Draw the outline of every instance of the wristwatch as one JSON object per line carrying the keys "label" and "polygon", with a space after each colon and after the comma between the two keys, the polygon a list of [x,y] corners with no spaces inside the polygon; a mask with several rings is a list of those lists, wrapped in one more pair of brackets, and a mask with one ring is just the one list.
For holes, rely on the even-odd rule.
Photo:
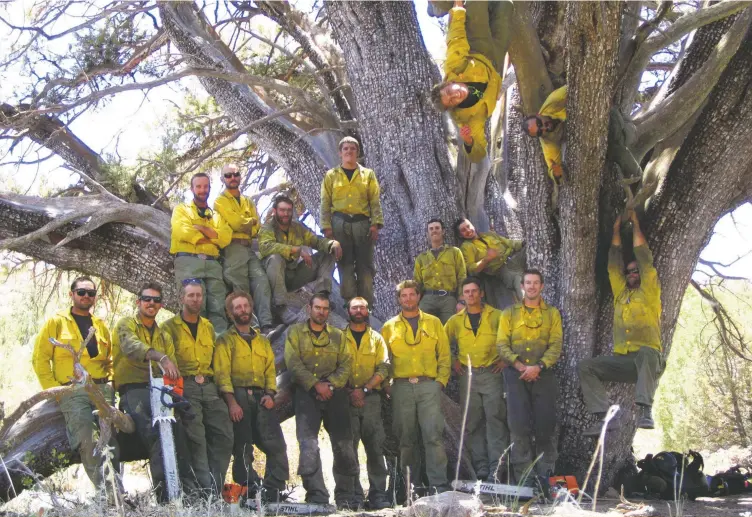
{"label": "wristwatch", "polygon": [[365,393],[363,394],[367,394],[372,390],[370,390],[366,387],[364,386],[362,389],[362,391]]}
{"label": "wristwatch", "polygon": [[542,373],[546,368],[546,366],[544,362],[540,361],[537,364],[539,367]]}

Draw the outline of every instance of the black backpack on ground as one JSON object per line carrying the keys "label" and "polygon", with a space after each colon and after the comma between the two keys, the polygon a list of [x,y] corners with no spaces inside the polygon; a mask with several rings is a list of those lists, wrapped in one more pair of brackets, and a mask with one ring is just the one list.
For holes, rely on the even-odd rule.
{"label": "black backpack on ground", "polygon": [[748,469],[743,469],[737,465],[724,472],[715,475],[711,477],[709,485],[711,495],[716,496],[722,496],[746,493],[752,491],[752,475]]}
{"label": "black backpack on ground", "polygon": [[698,452],[690,451],[686,456],[680,453],[671,451],[664,451],[655,455],[648,454],[644,459],[638,461],[637,466],[640,470],[631,483],[630,492],[656,496],[666,500],[673,500],[680,494],[692,500],[709,494],[708,480],[702,471],[704,465],[704,460]]}

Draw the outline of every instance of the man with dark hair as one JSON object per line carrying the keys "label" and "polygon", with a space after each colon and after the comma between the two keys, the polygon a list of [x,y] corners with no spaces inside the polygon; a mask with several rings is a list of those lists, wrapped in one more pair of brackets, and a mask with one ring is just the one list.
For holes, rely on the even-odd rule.
{"label": "man with dark hair", "polygon": [[422,294],[420,302],[420,309],[439,318],[443,325],[456,312],[457,296],[461,282],[466,276],[465,260],[460,250],[452,246],[447,246],[444,242],[444,225],[441,219],[433,218],[427,222],[427,231],[430,244],[430,249],[416,257],[414,267],[414,280],[419,284]]}
{"label": "man with dark hair", "polygon": [[[450,317],[445,326],[453,357],[453,371],[459,376],[461,407],[467,407],[467,432],[469,439],[466,443],[466,448],[478,479],[496,481],[506,473],[499,469],[500,460],[509,445],[509,430],[507,426],[506,403],[504,399],[504,387],[501,372],[506,365],[499,357],[497,346],[497,337],[501,311],[483,303],[483,293],[480,280],[475,277],[467,277],[461,284],[462,295],[467,308]],[[471,388],[468,394],[468,382]]]}
{"label": "man with dark hair", "polygon": [[[261,496],[264,501],[277,502],[289,476],[288,460],[285,441],[276,412],[274,398],[277,389],[276,380],[275,357],[268,339],[251,328],[251,317],[253,313],[253,300],[249,294],[239,290],[229,294],[226,300],[226,310],[234,324],[218,337],[214,355],[214,366],[218,387],[228,407],[234,430],[233,463],[232,474],[235,482],[248,487],[251,497],[258,486],[263,488]],[[266,470],[262,485],[253,467],[254,456],[253,451],[254,443],[266,456]]]}
{"label": "man with dark hair", "polygon": [[560,357],[562,345],[562,322],[558,309],[545,303],[541,296],[544,285],[541,272],[534,269],[526,269],[522,276],[523,301],[505,309],[501,315],[497,339],[502,360],[509,365],[503,372],[507,394],[508,421],[513,445],[511,453],[512,468],[516,483],[533,483],[534,476],[524,479],[526,469],[530,468],[535,458],[540,457],[535,463],[534,470],[537,476],[545,478],[544,483],[548,483],[548,477],[552,474],[558,454],[555,430],[556,422],[558,383],[552,368]]}
{"label": "man with dark hair", "polygon": [[149,464],[152,482],[158,501],[167,503],[167,494],[162,452],[158,427],[152,426],[149,369],[154,377],[162,377],[163,373],[171,380],[176,380],[181,376],[176,365],[175,351],[171,337],[159,327],[155,319],[162,306],[162,289],[157,283],[149,282],[140,287],[136,304],[136,315],[121,318],[114,328],[113,343],[113,360],[114,366],[113,383],[120,396],[120,409],[133,418],[136,428],[136,434],[149,455]]}
{"label": "man with dark hair", "polygon": [[460,248],[465,259],[468,274],[479,277],[482,281],[487,303],[501,309],[520,299],[519,288],[521,281],[521,273],[525,267],[524,241],[505,238],[492,231],[479,234],[472,223],[467,218],[460,218],[455,223],[454,228],[461,242]]}
{"label": "man with dark hair", "polygon": [[[454,121],[460,128],[460,137],[471,162],[480,162],[486,155],[485,121],[493,114],[501,87],[499,72],[503,64],[511,36],[510,26],[513,14],[513,5],[511,1],[469,1],[455,0],[450,14],[443,82],[435,86],[431,93],[432,101],[438,109],[449,110]],[[451,2],[429,2],[429,13],[436,16],[445,14]]]}
{"label": "man with dark hair", "polygon": [[[273,218],[262,226],[259,235],[259,247],[272,290],[274,304],[281,315],[285,314],[288,290],[293,291],[305,286],[313,293],[320,292],[332,292],[332,276],[336,261],[342,257],[342,248],[339,242],[318,236],[293,217],[293,202],[288,196],[280,195],[275,198],[272,210]],[[314,254],[312,248],[316,249],[319,253]]]}
{"label": "man with dark hair", "polygon": [[325,237],[336,240],[342,244],[342,256],[338,264],[341,280],[340,289],[342,297],[346,300],[356,296],[364,297],[369,303],[373,303],[373,282],[374,272],[373,257],[374,245],[378,238],[378,234],[384,223],[380,199],[380,186],[373,170],[363,167],[357,161],[360,151],[359,141],[351,137],[344,137],[339,144],[340,166],[329,170],[324,177],[321,189],[320,224]]}
{"label": "man with dark hair", "polygon": [[237,165],[232,163],[222,167],[223,182],[226,188],[214,202],[214,209],[228,224],[232,230],[232,241],[222,250],[224,279],[232,286],[233,291],[249,292],[253,294],[255,311],[263,335],[274,329],[271,308],[271,289],[268,278],[259,257],[252,248],[252,240],[259,234],[260,220],[256,206],[252,199],[240,193],[241,174]]}
{"label": "man with dark hair", "polygon": [[[635,212],[631,211],[629,215],[632,225],[634,259],[629,261],[625,269],[621,241],[621,217],[617,217],[613,230],[608,269],[614,300],[614,318],[613,327],[614,355],[589,358],[580,362],[578,369],[584,399],[589,411],[600,420],[583,432],[584,436],[596,436],[600,434],[609,404],[609,398],[602,381],[636,384],[636,401],[639,411],[636,424],[638,428],[654,429],[651,411],[653,399],[663,367],[660,322],[662,310],[660,281],[653,263],[653,258]],[[619,419],[613,418],[608,425],[608,431],[619,428]]]}
{"label": "man with dark hair", "polygon": [[[192,419],[183,419],[183,433],[178,435],[179,445],[186,446],[191,472],[181,472],[181,480],[186,491],[200,489],[216,496],[220,494],[229,464],[233,443],[233,430],[227,406],[220,397],[214,378],[213,358],[215,345],[215,331],[210,321],[200,316],[204,293],[201,281],[197,279],[187,279],[181,286],[180,295],[181,311],[163,325],[172,339],[179,368],[184,380],[184,394],[196,416]],[[197,488],[194,481],[198,482]]]}
{"label": "man with dark hair", "polygon": [[224,331],[227,324],[224,312],[224,301],[226,290],[222,273],[222,267],[219,262],[220,250],[230,244],[232,237],[232,231],[220,214],[209,208],[207,202],[210,192],[210,179],[205,173],[196,173],[191,179],[192,202],[178,204],[173,211],[171,222],[171,240],[170,253],[174,255],[174,267],[177,284],[179,289],[185,279],[199,279],[207,292],[202,303],[201,311],[212,323],[217,332]]}
{"label": "man with dark hair", "polygon": [[[114,405],[114,393],[109,381],[112,368],[112,348],[110,334],[105,322],[90,312],[96,301],[97,288],[92,279],[86,276],[81,276],[72,281],[70,295],[73,307],[58,312],[44,323],[36,339],[32,359],[33,367],[43,390],[68,385],[79,375],[74,371],[74,358],[69,351],[52,345],[50,338],[71,346],[77,353],[84,345],[84,340],[93,326],[95,333],[81,354],[80,364],[88,373],[107,401]],[[94,413],[95,408],[83,386],[78,384],[74,390],[62,396],[59,402],[66,424],[66,433],[72,451],[78,451],[89,479],[98,489],[105,488],[102,472],[103,458],[95,455],[97,419]],[[114,448],[113,469],[118,472],[118,449],[114,432],[108,445]]]}
{"label": "man with dark hair", "polygon": [[344,333],[327,322],[330,311],[330,301],[324,293],[312,295],[309,305],[310,318],[305,322],[289,326],[285,347],[285,362],[291,374],[294,387],[293,403],[296,422],[296,432],[300,450],[298,473],[301,477],[306,491],[306,502],[328,504],[329,495],[324,482],[318,444],[318,435],[322,421],[331,441],[333,457],[333,472],[335,479],[335,500],[339,508],[349,508],[352,501],[336,498],[349,490],[340,484],[358,472],[358,462],[352,446],[353,437],[350,422],[348,394],[345,387],[352,371],[352,358],[347,349]]}
{"label": "man with dark hair", "polygon": [[[451,370],[451,357],[448,339],[439,319],[419,309],[420,293],[419,285],[411,279],[399,283],[396,290],[401,312],[383,325],[382,334],[389,350],[389,356],[393,369],[392,403],[394,432],[399,440],[401,466],[408,469],[413,480],[419,479],[421,471],[420,451],[417,438],[422,438],[426,459],[426,471],[430,491],[442,492],[450,489],[447,478],[447,458],[443,443],[444,417],[441,408],[441,392],[448,382]],[[408,479],[407,469],[403,474]]]}
{"label": "man with dark hair", "polygon": [[[382,336],[368,325],[369,317],[368,301],[361,297],[356,297],[349,300],[347,307],[350,322],[344,333],[348,351],[352,359],[353,364],[347,387],[350,393],[350,421],[353,434],[352,450],[357,459],[359,443],[362,439],[366,454],[369,484],[368,505],[371,510],[383,509],[391,506],[387,492],[387,470],[383,450],[385,435],[381,410],[381,399],[380,394],[383,382],[388,378],[389,370],[387,349]],[[363,507],[364,493],[359,478],[359,471],[353,476],[337,480],[337,486],[343,489],[341,496],[335,490],[335,499],[347,501],[351,508]]]}

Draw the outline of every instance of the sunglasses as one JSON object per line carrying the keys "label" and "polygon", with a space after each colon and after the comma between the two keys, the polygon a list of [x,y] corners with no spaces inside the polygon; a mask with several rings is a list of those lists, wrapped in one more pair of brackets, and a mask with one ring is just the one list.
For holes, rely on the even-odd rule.
{"label": "sunglasses", "polygon": [[182,285],[184,286],[189,285],[199,285],[201,284],[201,280],[197,278],[187,278],[182,281]]}
{"label": "sunglasses", "polygon": [[229,179],[234,177],[236,178],[240,178],[241,174],[242,173],[236,172],[234,173],[224,173],[224,178]]}
{"label": "sunglasses", "polygon": [[639,269],[637,268],[633,268],[629,269],[626,269],[626,274],[639,274]]}
{"label": "sunglasses", "polygon": [[73,291],[77,296],[81,297],[85,296],[92,297],[90,298],[96,297],[97,293],[96,289],[91,290],[87,289],[78,289],[74,291]]}
{"label": "sunglasses", "polygon": [[536,117],[535,119],[537,128],[536,136],[539,138],[543,135],[543,121],[540,119]]}
{"label": "sunglasses", "polygon": [[139,301],[140,300],[144,302],[153,302],[157,304],[161,304],[162,300],[162,296],[153,296],[143,295],[139,297]]}

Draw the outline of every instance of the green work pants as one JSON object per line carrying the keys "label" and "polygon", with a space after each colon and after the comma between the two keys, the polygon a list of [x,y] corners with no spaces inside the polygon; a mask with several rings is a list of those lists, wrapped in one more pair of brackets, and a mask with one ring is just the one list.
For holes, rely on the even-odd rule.
{"label": "green work pants", "polygon": [[594,413],[606,413],[610,404],[608,395],[602,381],[636,384],[635,402],[639,405],[652,406],[654,396],[662,370],[663,363],[660,352],[650,347],[641,347],[639,351],[611,356],[600,356],[582,360],[578,366],[578,372],[584,399],[589,412]]}
{"label": "green work pants", "polygon": [[262,328],[273,325],[271,306],[271,289],[266,272],[259,258],[250,246],[239,243],[232,243],[223,249],[223,272],[225,281],[232,286],[233,291],[243,291],[251,294],[254,302],[254,311]]}
{"label": "green work pants", "polygon": [[370,228],[371,224],[369,220],[365,220],[354,222],[350,222],[335,213],[332,219],[332,226],[333,238],[342,245],[342,256],[338,264],[340,275],[340,292],[343,299],[347,301],[356,296],[363,297],[372,307],[373,303],[373,282],[375,271],[373,260],[374,244],[370,237]]}
{"label": "green work pants", "polygon": [[182,419],[183,436],[186,443],[182,450],[186,451],[188,456],[187,461],[192,472],[181,472],[181,480],[185,478],[183,484],[187,487],[194,486],[194,478],[201,489],[212,492],[217,496],[221,493],[233,448],[233,428],[226,403],[220,398],[216,385],[210,381],[200,385],[191,377],[184,377],[184,395],[191,404],[191,409],[195,416],[192,420]]}
{"label": "green work pants", "polygon": [[[98,438],[98,424],[97,417],[93,413],[96,409],[83,387],[79,386],[74,388],[72,392],[67,393],[60,398],[59,405],[66,423],[66,432],[69,443],[72,450],[78,450],[87,475],[97,489],[106,488],[103,477],[103,457],[95,455],[95,449]],[[113,427],[109,445],[113,450],[112,466],[115,473],[119,472],[119,451],[116,436],[116,431]],[[110,384],[96,385],[110,404],[114,404],[114,392]]]}
{"label": "green work pants", "polygon": [[[329,504],[329,493],[326,488],[323,475],[318,442],[318,435],[322,422],[330,438],[333,457],[333,471],[335,482],[350,478],[357,473],[358,463],[357,456],[353,451],[352,443],[353,439],[350,425],[349,410],[349,398],[345,389],[335,389],[332,398],[327,401],[318,401],[312,392],[296,386],[294,396],[294,407],[297,437],[299,444],[299,461],[298,474],[301,476],[306,493],[305,501],[310,503]],[[342,492],[343,488],[335,485],[335,494]]]}
{"label": "green work pants", "polygon": [[[285,483],[289,477],[289,468],[285,441],[275,409],[268,410],[261,405],[260,401],[264,394],[263,390],[255,389],[250,394],[248,389],[240,387],[235,387],[234,396],[243,411],[242,421],[233,423],[234,433],[234,441],[233,452],[234,459],[232,473],[235,482],[250,487],[255,486],[262,486],[269,493],[277,493],[285,488]],[[254,443],[266,456],[266,468],[263,484],[259,483],[259,477],[253,468],[253,449]]]}
{"label": "green work pants", "polygon": [[511,254],[505,263],[499,270],[491,274],[482,272],[479,276],[484,284],[485,299],[487,303],[500,310],[521,300],[521,289],[522,275],[526,266],[526,261],[525,252],[522,250]]}
{"label": "green work pants", "polygon": [[444,447],[443,434],[445,422],[441,407],[441,384],[434,380],[423,380],[416,384],[412,384],[406,379],[396,379],[392,387],[393,430],[399,441],[400,457],[404,477],[408,479],[407,467],[410,469],[409,477],[415,485],[420,478],[421,468],[420,450],[418,443],[419,435],[424,445],[426,460],[426,473],[431,488],[444,489],[448,487],[447,474],[447,457]]}
{"label": "green work pants", "polygon": [[548,477],[554,471],[556,459],[558,458],[556,429],[556,401],[558,390],[558,383],[554,372],[549,369],[543,371],[535,382],[520,380],[520,372],[511,366],[504,369],[503,373],[507,395],[508,422],[512,441],[511,458],[512,468],[516,483],[525,483],[524,473],[538,456],[541,456],[535,464],[531,476],[535,475]]}
{"label": "green work pants", "polygon": [[201,279],[204,291],[201,314],[209,319],[214,327],[214,331],[218,335],[226,330],[227,324],[224,305],[227,292],[222,273],[222,267],[218,260],[207,260],[190,256],[182,256],[174,258],[174,270],[177,287],[180,289],[184,280],[192,278]]}
{"label": "green work pants", "polygon": [[[459,378],[462,409],[468,404],[466,427],[467,434],[466,449],[478,479],[500,479],[502,473],[497,471],[502,456],[509,445],[510,433],[507,424],[507,411],[504,396],[504,381],[501,373],[493,373],[491,367],[473,369],[472,380],[467,372]],[[468,382],[470,382],[469,405],[468,402]]]}
{"label": "green work pants", "polygon": [[273,295],[273,303],[277,306],[287,305],[287,293],[299,289],[309,283],[315,281],[313,288],[314,293],[322,291],[332,292],[332,277],[335,266],[334,258],[330,254],[318,252],[312,256],[313,263],[311,268],[302,261],[289,264],[281,255],[275,254],[264,258],[264,265],[269,281]]}
{"label": "green work pants", "polygon": [[[383,450],[385,434],[381,412],[381,398],[378,392],[371,392],[365,396],[365,407],[359,408],[349,405],[350,421],[353,436],[352,447],[354,455],[358,458],[358,449],[361,439],[366,453],[369,484],[368,498],[372,501],[383,500],[387,498],[387,470]],[[335,476],[336,485],[335,494],[335,501],[347,501],[358,505],[364,501],[364,492],[359,477],[360,469],[358,464],[356,475],[350,476]]]}
{"label": "green work pants", "polygon": [[439,318],[444,325],[448,319],[457,312],[457,298],[451,293],[443,296],[431,294],[425,294],[420,301],[419,306],[422,311],[433,315]]}
{"label": "green work pants", "polygon": [[167,503],[167,493],[162,451],[160,437],[159,427],[152,425],[152,416],[150,396],[150,390],[147,386],[123,390],[121,386],[120,407],[121,411],[131,416],[135,425],[135,434],[148,453],[149,459],[149,466],[153,485],[158,501]]}
{"label": "green work pants", "polygon": [[[501,73],[505,57],[511,40],[514,4],[511,0],[496,0],[490,1],[472,0],[465,3],[466,13],[466,33],[471,52],[481,54],[490,60],[499,74]],[[436,17],[443,16],[453,7],[454,1],[429,2],[429,14]]]}

